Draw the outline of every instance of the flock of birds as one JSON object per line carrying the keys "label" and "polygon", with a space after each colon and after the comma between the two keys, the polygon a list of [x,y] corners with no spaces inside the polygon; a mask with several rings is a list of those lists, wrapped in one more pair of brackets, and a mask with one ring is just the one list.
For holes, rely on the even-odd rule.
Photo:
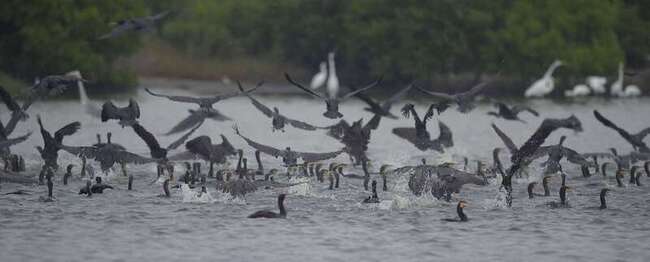
{"label": "flock of birds", "polygon": [[[606,86],[607,82],[607,78],[602,76],[591,76],[587,77],[585,83],[575,85],[572,89],[566,90],[564,93],[565,97],[581,97],[593,95],[598,96],[608,95],[611,97],[637,97],[642,94],[641,89],[635,85],[624,86],[624,66],[622,62],[618,66],[617,79],[611,83],[609,94]],[[555,83],[552,75],[557,68],[563,65],[562,61],[557,60],[552,63],[543,76],[532,84],[525,92],[525,97],[543,97],[552,93],[555,88]]]}
{"label": "flock of birds", "polygon": [[[506,194],[506,205],[512,206],[513,177],[526,175],[525,169],[536,159],[545,158],[543,175],[544,196],[550,196],[548,181],[553,176],[562,176],[562,184],[559,190],[560,202],[549,202],[550,207],[569,207],[566,197],[567,187],[561,160],[566,159],[569,163],[579,165],[585,178],[592,175],[592,170],[606,177],[608,163],[598,164],[604,158],[612,159],[616,166],[615,178],[619,186],[623,186],[622,178],[628,173],[631,184],[640,185],[640,161],[650,177],[650,150],[643,140],[650,132],[650,127],[633,134],[620,127],[595,110],[594,117],[605,126],[619,133],[634,149],[628,154],[622,155],[612,149],[607,152],[580,153],[563,145],[567,137],[562,137],[558,143],[544,145],[550,133],[562,128],[582,132],[582,122],[573,115],[560,119],[545,118],[528,140],[518,147],[498,125],[492,124],[492,128],[510,154],[510,166],[506,169],[498,157],[506,150],[502,148],[494,148],[492,166],[478,161],[476,172],[470,172],[467,167],[469,160],[465,157],[465,167],[458,169],[454,163],[429,164],[423,159],[421,165],[396,167],[382,165],[377,172],[371,172],[371,161],[366,154],[372,133],[379,129],[381,118],[400,118],[391,112],[392,106],[400,101],[412,88],[437,100],[424,112],[418,112],[413,104],[404,104],[401,109],[401,115],[414,121],[412,126],[392,128],[392,133],[413,145],[413,150],[442,152],[454,146],[452,129],[438,120],[439,135],[433,139],[428,129],[428,121],[452,107],[464,114],[470,114],[475,107],[476,98],[486,87],[486,83],[479,83],[467,91],[451,94],[430,91],[412,82],[383,102],[378,102],[363,93],[380,84],[381,78],[361,88],[351,88],[350,92],[342,94],[336,72],[334,53],[329,53],[327,62],[323,62],[308,88],[285,73],[288,83],[308,94],[325,102],[324,117],[332,119],[343,118],[338,105],[354,97],[369,105],[364,109],[374,115],[365,125],[362,118],[352,123],[342,120],[333,125],[321,127],[282,114],[279,108],[266,106],[252,95],[263,83],[246,90],[237,80],[238,92],[201,97],[167,95],[146,88],[149,95],[174,102],[196,104],[198,108],[190,110],[188,116],[170,129],[165,135],[183,134],[168,146],[161,146],[155,136],[139,122],[141,106],[132,98],[124,108],[108,101],[99,106],[88,102],[84,86],[87,81],[76,71],[63,75],[53,75],[42,78],[31,88],[22,105],[0,86],[0,97],[10,112],[10,118],[6,125],[0,124],[0,153],[5,165],[0,177],[3,182],[48,185],[48,195],[40,198],[44,202],[57,201],[53,194],[53,180],[59,169],[58,158],[60,150],[79,157],[81,170],[79,176],[87,182],[78,193],[90,196],[114,188],[102,179],[118,164],[124,176],[128,177],[128,189],[132,190],[134,177],[127,172],[127,165],[155,164],[157,168],[157,180],[162,182],[162,197],[170,197],[174,185],[184,192],[192,192],[193,187],[201,187],[196,197],[209,197],[207,191],[208,183],[213,184],[216,189],[236,197],[243,197],[259,189],[285,188],[304,183],[323,183],[328,180],[330,190],[337,190],[341,178],[363,180],[364,189],[373,193],[360,203],[369,204],[381,203],[374,176],[381,180],[383,191],[388,191],[389,176],[408,176],[408,189],[416,196],[428,194],[449,201],[466,184],[487,185],[490,178],[501,181],[500,191]],[[104,122],[113,121],[131,131],[149,147],[149,155],[145,156],[132,152],[126,147],[112,141],[110,132],[105,143],[97,133],[97,143],[90,145],[71,145],[63,140],[81,130],[81,123],[73,122],[58,128],[52,135],[40,115],[35,116],[44,144],[38,148],[43,164],[37,180],[25,174],[25,162],[22,157],[11,153],[11,147],[26,141],[31,133],[10,138],[17,124],[30,118],[27,112],[33,103],[58,95],[67,89],[75,86],[79,88],[82,103],[87,113]],[[249,168],[247,159],[243,157],[244,149],[236,149],[225,136],[221,135],[221,143],[214,143],[208,135],[193,135],[206,120],[232,121],[213,106],[221,101],[236,96],[243,96],[249,99],[254,108],[270,119],[272,131],[283,131],[289,126],[305,131],[326,130],[327,135],[341,142],[344,147],[334,152],[301,152],[286,148],[275,148],[253,140],[243,134],[237,126],[233,126],[234,133],[255,150],[257,169]],[[525,106],[494,102],[495,110],[487,115],[507,120],[525,122],[517,116],[523,111],[539,117],[538,112]],[[114,31],[100,38],[116,37],[127,30],[144,30],[166,14],[119,22]],[[278,196],[279,213],[266,210],[253,213],[248,217],[283,218],[288,214],[284,205],[285,193]],[[363,174],[344,174],[345,163],[325,162],[346,153],[353,166],[361,166]],[[561,63],[556,61],[542,79],[538,81],[526,92],[526,96],[535,96],[538,85],[548,90],[548,79]],[[266,171],[261,160],[262,154],[282,159],[283,166]],[[460,199],[457,206],[458,217],[448,221],[469,221],[464,211],[467,202]],[[68,184],[74,165],[69,164],[63,177],[63,186]],[[180,176],[174,176],[177,162],[183,162],[185,173]],[[605,188],[600,194],[601,208],[607,208],[605,196],[609,189]],[[228,168],[230,156],[238,156],[236,168]],[[529,198],[535,197],[534,188],[537,182],[528,184]],[[97,174],[89,160],[97,162],[102,172]],[[201,172],[201,161],[205,161],[209,167],[207,172]],[[4,194],[29,194],[24,189]],[[298,182],[293,181],[293,177],[303,178]],[[279,182],[285,176],[288,182]],[[616,85],[622,87],[622,80]]]}

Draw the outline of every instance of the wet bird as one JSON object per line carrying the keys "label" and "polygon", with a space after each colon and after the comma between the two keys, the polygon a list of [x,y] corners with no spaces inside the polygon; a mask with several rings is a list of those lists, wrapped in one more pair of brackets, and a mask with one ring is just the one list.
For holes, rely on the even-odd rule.
{"label": "wet bird", "polygon": [[[548,136],[554,131],[560,128],[565,128],[574,130],[576,132],[582,132],[582,125],[578,118],[573,115],[564,119],[544,119],[533,135],[517,150],[511,140],[496,128],[495,130],[499,136],[510,149],[512,153],[511,160],[512,164],[511,166],[502,177],[502,187],[506,190],[507,196],[506,201],[508,206],[511,206],[512,200],[511,196],[512,188],[512,176],[518,172],[522,167],[526,165],[530,158],[539,148],[545,141]],[[496,127],[493,123],[493,128]]]}
{"label": "wet bird", "polygon": [[270,155],[274,157],[282,157],[283,162],[287,167],[296,165],[299,158],[306,162],[310,162],[326,160],[337,156],[343,152],[343,150],[333,151],[335,152],[319,153],[308,153],[304,152],[292,151],[290,147],[288,147],[284,150],[277,149],[272,147],[261,144],[247,138],[240,133],[237,127],[233,127],[237,135],[238,135],[247,142],[247,144],[263,153]]}
{"label": "wet bird", "polygon": [[68,124],[57,130],[53,137],[44,127],[40,115],[37,115],[37,121],[39,125],[41,134],[43,139],[44,147],[36,146],[40,154],[42,159],[44,160],[43,171],[48,168],[51,168],[52,171],[56,171],[58,168],[58,151],[62,149],[62,144],[64,137],[72,135],[76,133],[80,129],[81,125],[79,122],[73,122]]}
{"label": "wet bird", "polygon": [[85,160],[88,159],[93,159],[100,163],[100,167],[103,172],[107,172],[111,168],[117,163],[124,165],[128,163],[136,164],[140,165],[155,162],[156,160],[133,153],[129,152],[121,145],[113,143],[111,139],[112,135],[109,131],[107,134],[107,143],[102,143],[98,133],[98,143],[91,146],[68,146],[66,145],[62,146],[62,150],[79,157],[85,162],[82,165],[82,176],[86,169]]}
{"label": "wet bird", "polygon": [[[187,151],[182,152],[169,157],[167,158],[172,161],[199,159],[209,162],[210,170],[213,170],[213,164],[223,164],[227,162],[227,157],[234,155],[237,153],[234,147],[224,135],[221,135],[222,142],[219,144],[212,144],[212,140],[207,136],[200,136],[190,140],[185,143],[185,147]],[[213,173],[213,171],[208,173]]]}
{"label": "wet bird", "polygon": [[128,106],[120,108],[116,106],[110,101],[104,103],[102,107],[101,116],[101,121],[105,122],[109,120],[119,120],[119,124],[123,127],[127,126],[131,126],[137,123],[140,116],[140,110],[138,104],[135,100],[131,99],[130,98]]}
{"label": "wet bird", "polygon": [[87,186],[82,188],[79,193],[80,194],[88,194],[88,192],[95,194],[102,194],[104,190],[109,189],[114,189],[112,186],[108,185],[102,183],[102,178],[100,177],[95,177],[96,183],[90,187]]}
{"label": "wet bird", "polygon": [[439,199],[444,197],[446,201],[450,201],[452,193],[459,193],[464,184],[486,185],[487,181],[483,177],[456,169],[447,164],[439,165],[427,165],[423,158],[422,165],[414,166],[406,166],[394,170],[393,173],[398,174],[409,174],[408,187],[414,195],[419,196],[425,193],[430,193],[435,197]]}
{"label": "wet bird", "polygon": [[279,214],[272,211],[266,210],[264,210],[258,211],[248,216],[248,218],[286,218],[286,214],[287,214],[284,204],[285,196],[287,195],[281,193],[278,197],[277,201],[279,210]]}
{"label": "wet bird", "polygon": [[327,135],[338,140],[345,145],[344,151],[350,156],[350,160],[356,165],[360,165],[363,161],[368,160],[366,153],[371,136],[371,131],[378,128],[380,121],[382,117],[379,115],[374,115],[364,126],[362,118],[354,122],[350,125],[347,121],[343,120],[336,124],[325,128],[328,130]]}
{"label": "wet bird", "polygon": [[450,222],[466,222],[468,221],[468,217],[466,215],[463,210],[466,206],[467,205],[465,201],[462,200],[458,202],[456,210],[457,210],[458,217],[457,219],[453,219],[447,218],[448,219],[443,219],[443,221]]}
{"label": "wet bird", "polygon": [[556,59],[550,66],[545,73],[542,78],[536,81],[525,91],[524,96],[528,98],[529,97],[542,97],[547,95],[551,93],[554,89],[554,80],[552,74],[558,67],[563,65],[562,61]]}
{"label": "wet bird", "polygon": [[441,104],[446,105],[453,103],[457,104],[458,106],[457,110],[462,113],[467,113],[475,108],[474,101],[475,97],[485,88],[486,84],[484,81],[472,87],[470,90],[464,92],[453,94],[448,94],[444,93],[425,90],[420,87],[416,86],[417,89],[424,93],[437,98],[441,99]]}
{"label": "wet bird", "polygon": [[562,168],[560,164],[560,160],[565,157],[566,157],[569,162],[582,166],[589,167],[596,166],[596,164],[589,161],[582,155],[574,150],[567,147],[563,146],[564,141],[566,140],[566,136],[561,136],[559,143],[557,145],[545,146],[541,147],[535,151],[535,155],[531,156],[531,160],[539,158],[543,156],[548,156],[548,159],[542,163],[542,166],[545,167],[544,174],[551,174],[556,173],[562,170]]}
{"label": "wet bird", "polygon": [[407,104],[402,109],[403,115],[408,118],[412,114],[415,122],[415,128],[394,128],[391,132],[401,138],[405,139],[416,146],[420,151],[433,150],[440,152],[444,152],[444,149],[453,146],[453,136],[450,128],[441,121],[438,121],[439,127],[439,134],[438,138],[431,140],[429,132],[426,129],[426,123],[433,115],[433,108],[429,106],[429,109],[425,115],[424,118],[420,119],[412,104]]}
{"label": "wet bird", "polygon": [[302,121],[292,119],[280,114],[279,109],[274,106],[272,110],[245,92],[238,80],[238,86],[240,91],[246,95],[250,100],[254,107],[264,114],[266,116],[272,119],[272,131],[279,130],[283,132],[286,124],[288,124],[296,128],[304,130],[313,131],[319,128],[315,126]]}
{"label": "wet bird", "polygon": [[98,40],[101,40],[118,37],[128,32],[144,32],[152,30],[157,23],[164,18],[171,12],[165,11],[151,16],[130,18],[117,21],[111,24],[115,26],[113,27],[110,32],[99,37]]}
{"label": "wet bird", "polygon": [[526,111],[535,116],[539,116],[539,113],[529,107],[516,105],[509,108],[506,104],[499,102],[493,104],[498,108],[498,112],[491,111],[486,114],[499,118],[502,118],[506,120],[520,121],[525,123],[525,121],[520,119],[518,115],[522,112]]}
{"label": "wet bird", "polygon": [[548,205],[552,208],[566,208],[570,207],[570,206],[567,201],[566,192],[573,188],[564,185],[560,187],[559,195],[560,197],[560,201],[559,203],[554,201],[548,203]]}
{"label": "wet bird", "polygon": [[[181,132],[189,129],[203,122],[207,119],[211,119],[217,121],[226,121],[231,119],[223,115],[213,107],[214,104],[223,100],[241,95],[241,92],[205,97],[175,96],[166,95],[155,93],[145,87],[146,92],[153,96],[166,98],[175,102],[199,104],[199,110],[189,110],[190,115],[180,122],[164,135],[169,135]],[[251,93],[261,86],[264,83],[260,82],[256,87],[245,91],[244,93]]]}
{"label": "wet bird", "polygon": [[166,148],[162,148],[155,137],[148,131],[142,126],[138,123],[136,123],[131,126],[135,133],[145,142],[149,149],[151,158],[157,160],[159,167],[165,167],[171,171],[171,167],[168,163],[169,161],[167,157],[168,152],[177,148],[185,142],[201,125],[198,125],[176,140],[169,144]]}
{"label": "wet bird", "polygon": [[378,197],[376,188],[377,184],[377,183],[374,179],[372,182],[372,196],[370,196],[362,201],[362,203],[366,204],[369,203],[379,203],[380,201]]}
{"label": "wet bird", "polygon": [[14,114],[18,114],[18,119],[24,121],[29,118],[29,116],[22,108],[9,92],[6,91],[4,87],[0,84],[0,98],[7,108],[9,110]]}
{"label": "wet bird", "polygon": [[650,148],[642,141],[650,132],[650,127],[644,129],[635,134],[631,134],[625,130],[619,127],[601,114],[596,110],[594,110],[594,115],[598,121],[607,127],[611,128],[618,132],[626,141],[632,145],[634,149],[639,151],[643,153],[650,153]]}
{"label": "wet bird", "polygon": [[74,71],[61,75],[53,75],[47,76],[37,81],[37,82],[30,90],[28,96],[24,102],[22,106],[22,111],[27,111],[28,108],[36,101],[52,95],[58,95],[62,93],[70,87],[76,85],[79,81],[88,82],[81,75],[79,71]]}
{"label": "wet bird", "polygon": [[600,195],[600,204],[601,202],[599,209],[605,209],[607,208],[606,199],[606,195],[610,190],[606,188],[605,188],[601,190]]}
{"label": "wet bird", "polygon": [[413,86],[413,84],[409,84],[409,85],[393,95],[382,103],[381,104],[374,100],[368,96],[362,93],[355,94],[355,96],[367,104],[369,107],[364,108],[364,110],[380,116],[387,117],[393,119],[397,119],[397,116],[393,115],[390,111],[392,105],[398,102]]}
{"label": "wet bird", "polygon": [[285,73],[285,79],[293,85],[301,89],[314,97],[325,101],[326,105],[326,112],[322,115],[331,119],[336,119],[344,116],[339,111],[339,104],[355,95],[355,94],[360,93],[376,86],[381,82],[381,78],[378,80],[364,87],[348,93],[342,96],[337,95],[333,96],[330,94],[319,94],[312,90],[305,87],[301,84],[295,81],[291,78],[289,74]]}

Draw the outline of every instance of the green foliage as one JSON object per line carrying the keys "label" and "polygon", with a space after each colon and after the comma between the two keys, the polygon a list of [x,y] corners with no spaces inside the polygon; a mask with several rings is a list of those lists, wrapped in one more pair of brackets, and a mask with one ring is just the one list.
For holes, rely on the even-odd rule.
{"label": "green foliage", "polygon": [[499,73],[525,83],[539,76],[554,59],[561,59],[567,65],[557,72],[559,76],[580,76],[592,74],[613,75],[620,60],[632,67],[646,67],[650,45],[650,0],[612,0],[608,1],[574,0],[519,1],[505,0],[478,1],[472,0],[393,1],[387,0],[277,0],[189,0],[185,1],[157,0],[5,0],[0,11],[0,69],[27,82],[34,77],[80,69],[88,78],[100,84],[127,86],[135,83],[135,76],[126,68],[116,68],[115,59],[132,54],[141,44],[139,37],[133,35],[97,42],[96,37],[110,30],[108,22],[130,17],[148,15],[167,9],[175,12],[162,24],[161,37],[175,47],[197,58],[222,60],[255,59],[277,64],[292,64],[315,69],[331,50],[337,51],[337,67],[344,85],[367,82],[382,74],[386,80],[400,82],[416,79],[427,80],[458,74]]}
{"label": "green foliage", "polygon": [[163,36],[173,43],[197,56],[211,56],[226,59],[242,55],[293,63],[314,68],[330,50],[337,50],[337,65],[344,81],[365,81],[382,73],[392,80],[430,79],[438,75],[462,73],[498,72],[523,79],[538,77],[554,59],[562,59],[567,65],[558,73],[577,75],[614,73],[618,61],[627,60],[641,66],[648,52],[648,15],[641,11],[650,8],[648,1],[638,0],[621,1],[559,0],[537,1],[513,1],[505,0],[483,1],[460,0],[416,1],[365,0],[345,1],[301,1],[227,0],[217,1],[195,0],[187,2],[187,7],[181,19],[176,19],[165,26]]}
{"label": "green foliage", "polygon": [[0,11],[0,67],[12,75],[30,82],[33,78],[53,74],[60,74],[77,69],[87,78],[99,85],[106,85],[126,87],[135,85],[135,76],[127,70],[116,70],[112,64],[117,58],[134,52],[141,43],[136,36],[102,41],[95,40],[99,36],[110,31],[109,23],[128,17],[146,15],[146,8],[142,1],[120,0],[87,0],[65,1],[33,0],[5,0]]}

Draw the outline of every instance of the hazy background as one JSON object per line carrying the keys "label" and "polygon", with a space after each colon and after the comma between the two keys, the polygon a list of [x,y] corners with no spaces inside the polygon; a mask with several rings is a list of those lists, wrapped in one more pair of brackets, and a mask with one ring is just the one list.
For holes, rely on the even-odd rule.
{"label": "hazy background", "polygon": [[[284,85],[283,72],[289,72],[303,81],[308,80],[331,50],[336,50],[338,75],[343,85],[355,85],[369,82],[382,74],[385,80],[384,91],[403,86],[408,81],[419,80],[439,90],[464,89],[475,79],[482,75],[498,79],[496,86],[487,90],[491,95],[520,96],[528,85],[541,76],[554,59],[561,59],[567,64],[556,71],[556,96],[590,75],[608,76],[609,83],[614,80],[619,60],[626,62],[626,71],[635,73],[624,80],[648,91],[650,76],[647,72],[650,50],[650,0],[614,0],[602,1],[580,0],[517,1],[505,0],[478,1],[462,0],[410,1],[368,0],[343,1],[333,0],[308,1],[292,0],[269,1],[265,0],[193,0],[183,1],[161,0],[4,0],[0,12],[0,84],[15,91],[29,85],[35,77],[78,69],[92,82],[87,85],[90,93],[112,93],[132,90],[141,81],[153,78],[209,80],[239,79],[250,82],[264,81]],[[153,32],[127,35],[107,40],[95,40],[99,36],[110,31],[110,22],[131,17],[152,15],[167,10],[173,11]]]}

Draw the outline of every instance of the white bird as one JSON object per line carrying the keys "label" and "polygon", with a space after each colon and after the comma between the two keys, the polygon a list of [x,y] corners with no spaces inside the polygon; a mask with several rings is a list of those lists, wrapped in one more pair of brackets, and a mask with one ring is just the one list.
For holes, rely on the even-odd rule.
{"label": "white bird", "polygon": [[641,95],[641,91],[639,87],[635,85],[628,85],[624,90],[622,96],[623,97],[636,97]]}
{"label": "white bird", "polygon": [[575,86],[574,87],[573,89],[565,90],[565,95],[566,97],[570,97],[587,96],[591,94],[591,90],[587,85],[583,84],[579,84]]}
{"label": "white bird", "polygon": [[590,76],[586,78],[587,85],[593,90],[594,94],[604,94],[608,91],[605,85],[607,83],[607,79],[606,77],[598,76]]}
{"label": "white bird", "polygon": [[612,83],[611,87],[610,88],[610,95],[615,96],[623,96],[623,70],[623,63],[621,62],[619,63],[618,72],[618,79]]}
{"label": "white bird", "polygon": [[556,68],[562,65],[562,62],[559,60],[555,60],[550,66],[547,70],[542,78],[534,82],[525,92],[525,97],[542,97],[552,92],[554,88],[554,80],[552,75]]}
{"label": "white bird", "polygon": [[318,73],[314,75],[312,79],[310,85],[311,90],[315,90],[321,87],[325,84],[325,82],[327,79],[327,62],[324,61],[320,63],[320,69]]}
{"label": "white bird", "polygon": [[329,72],[327,80],[327,92],[329,99],[333,99],[338,97],[339,85],[339,81],[336,73],[335,60],[334,61],[335,56],[334,52],[330,52],[328,55],[329,68]]}

